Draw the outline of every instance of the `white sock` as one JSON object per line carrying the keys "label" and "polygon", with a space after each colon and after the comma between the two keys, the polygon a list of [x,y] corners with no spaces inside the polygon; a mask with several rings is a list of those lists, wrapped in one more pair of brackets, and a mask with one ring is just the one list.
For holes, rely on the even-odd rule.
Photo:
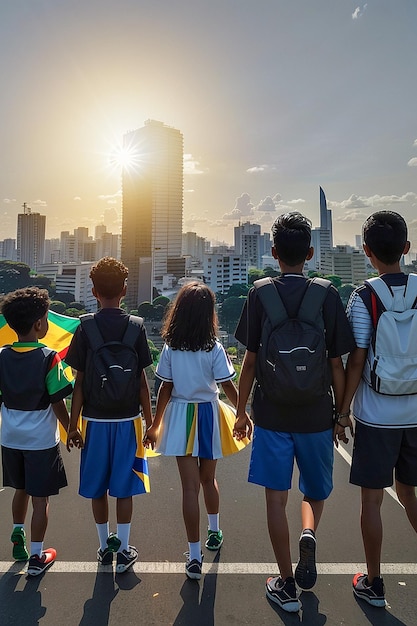
{"label": "white sock", "polygon": [[43,547],[43,542],[31,542],[30,545],[30,555],[38,555],[39,557],[42,555]]}
{"label": "white sock", "polygon": [[215,514],[208,514],[208,524],[209,530],[218,532],[219,528],[219,513]]}
{"label": "white sock", "polygon": [[100,548],[103,552],[107,547],[107,539],[109,535],[109,522],[108,522],[100,524],[96,523],[96,527],[97,529],[100,546]]}
{"label": "white sock", "polygon": [[129,547],[129,543],[131,524],[129,523],[121,524],[117,523],[117,535],[121,542],[120,547],[118,551],[120,552],[124,550],[128,551]]}
{"label": "white sock", "polygon": [[189,542],[189,551],[190,557],[189,555],[190,561],[191,561],[195,559],[201,562],[201,542],[199,541],[197,542]]}
{"label": "white sock", "polygon": [[17,524],[13,524],[13,531],[16,528],[20,528],[24,529],[24,523],[15,523]]}

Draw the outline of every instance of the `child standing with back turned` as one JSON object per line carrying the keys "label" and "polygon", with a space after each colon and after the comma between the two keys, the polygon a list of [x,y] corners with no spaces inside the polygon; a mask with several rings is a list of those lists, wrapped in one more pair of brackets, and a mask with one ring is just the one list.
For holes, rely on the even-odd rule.
{"label": "child standing with back turned", "polygon": [[[4,485],[16,489],[12,503],[13,531],[11,538],[13,545],[13,558],[18,561],[29,560],[27,573],[31,576],[42,574],[55,560],[57,551],[53,548],[43,549],[43,542],[48,522],[49,496],[58,494],[60,489],[68,485],[60,452],[58,420],[67,431],[69,420],[64,398],[72,393],[72,385],[65,375],[59,355],[38,341],[46,335],[48,327],[49,296],[47,290],[30,287],[7,294],[2,301],[2,312],[8,324],[17,333],[18,341],[0,349],[0,397],[2,416],[1,441]],[[30,497],[33,508],[31,527],[30,560],[26,545],[25,522]],[[82,442],[78,435],[74,435],[73,445],[80,446]]]}
{"label": "child standing with back turned", "polygon": [[[79,494],[91,500],[100,544],[97,553],[97,561],[103,565],[111,565],[113,558],[113,552],[117,552],[116,571],[120,573],[128,570],[138,558],[138,551],[129,543],[133,505],[132,496],[146,492],[139,474],[141,470],[137,452],[142,443],[142,421],[140,415],[141,407],[147,427],[152,423],[149,388],[144,370],[152,362],[142,319],[127,315],[119,304],[126,293],[128,270],[124,264],[114,258],[104,257],[91,268],[90,276],[93,283],[93,293],[101,305],[101,310],[92,317],[82,320],[72,341],[65,361],[77,371],[71,410],[71,418],[68,436],[68,446],[77,436],[77,423],[82,409],[84,444],[81,454],[80,481]],[[90,384],[93,374],[89,364],[93,358],[97,332],[103,342],[123,342],[133,347],[136,357],[134,366],[135,386],[113,406],[108,403],[103,406],[99,401],[100,381],[93,389]],[[117,533],[109,533],[108,495],[116,497]]]}
{"label": "child standing with back turned", "polygon": [[164,322],[162,333],[165,342],[157,369],[157,374],[163,381],[159,390],[153,426],[147,431],[144,442],[167,456],[176,456],[183,490],[183,513],[189,547],[186,564],[186,575],[193,579],[201,579],[203,555],[201,551],[200,532],[199,491],[202,485],[208,517],[208,536],[204,546],[210,550],[219,550],[224,540],[219,525],[219,491],[215,475],[217,459],[236,452],[247,444],[248,440],[239,443],[233,439],[232,432],[235,420],[234,412],[225,404],[219,400],[219,390],[217,384],[221,384],[230,401],[236,406],[237,392],[232,380],[235,376],[235,371],[221,344],[216,338],[217,324],[214,293],[203,283],[189,283],[181,289]]}
{"label": "child standing with back turned", "polygon": [[[349,416],[351,402],[354,395],[352,411],[356,424],[350,482],[361,487],[361,528],[368,573],[357,573],[353,579],[353,593],[373,606],[382,607],[386,606],[384,586],[380,568],[383,529],[380,509],[383,501],[384,488],[392,486],[394,472],[397,495],[413,528],[417,533],[417,501],[415,491],[417,484],[417,384],[415,378],[415,359],[417,340],[415,315],[412,310],[416,308],[417,294],[417,275],[405,275],[400,268],[400,258],[409,251],[410,243],[407,239],[407,226],[402,216],[392,211],[380,211],[371,215],[363,225],[363,249],[380,276],[367,282],[352,294],[347,311],[358,348],[350,354],[347,364],[346,388],[341,410],[346,416],[338,428],[353,427]],[[381,316],[391,318],[390,310],[396,311],[402,326],[411,330],[408,336],[402,332],[400,348],[380,354],[379,363],[387,363],[389,375],[379,376],[379,365],[372,367],[382,336]],[[398,356],[407,367],[407,361],[413,363],[414,370],[407,376],[407,368],[401,367]],[[392,327],[386,338],[391,345],[397,332]],[[380,301],[379,293],[383,294],[385,305]],[[410,327],[405,323],[414,317]],[[411,358],[405,353],[409,346]],[[375,372],[380,381],[376,386]],[[397,388],[397,373],[401,388]]]}

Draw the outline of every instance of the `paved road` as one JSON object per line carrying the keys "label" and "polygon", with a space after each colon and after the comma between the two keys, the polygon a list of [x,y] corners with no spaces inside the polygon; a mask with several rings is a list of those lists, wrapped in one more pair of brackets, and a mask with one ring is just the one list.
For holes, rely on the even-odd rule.
{"label": "paved road", "polygon": [[[338,452],[335,456],[335,489],[328,502],[318,533],[318,581],[313,591],[301,594],[302,610],[299,614],[286,614],[265,598],[264,585],[266,577],[278,573],[267,534],[263,489],[245,482],[250,450],[246,450],[219,463],[218,474],[222,497],[221,522],[226,541],[218,555],[205,551],[204,575],[200,583],[185,578],[183,554],[187,547],[181,516],[181,494],[175,459],[159,457],[150,460],[152,493],[136,497],[131,542],[138,547],[141,561],[134,565],[133,571],[120,575],[98,569],[95,560],[97,540],[89,503],[77,495],[78,467],[78,452],[63,452],[70,484],[58,497],[52,498],[47,543],[57,548],[58,560],[46,574],[29,580],[18,565],[11,562],[10,517],[11,489],[0,491],[0,626],[60,625],[65,626],[185,625],[212,626],[302,624],[310,626],[360,625],[386,626],[417,625],[416,599],[417,595],[417,540],[398,502],[387,493],[384,500],[385,532],[383,551],[384,575],[389,606],[385,609],[376,609],[354,599],[351,589],[351,576],[364,565],[358,520],[359,510],[359,489],[348,485],[348,463]],[[292,533],[293,561],[297,559],[297,547],[299,531],[299,494],[295,489],[290,496],[288,511]],[[201,525],[203,537],[206,531],[205,514]],[[111,510],[114,523],[114,505]]]}

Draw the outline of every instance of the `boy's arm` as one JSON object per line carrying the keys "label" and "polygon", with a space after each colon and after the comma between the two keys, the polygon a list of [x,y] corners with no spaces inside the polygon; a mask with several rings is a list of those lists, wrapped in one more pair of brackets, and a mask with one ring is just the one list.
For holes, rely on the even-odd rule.
{"label": "boy's arm", "polygon": [[170,399],[173,387],[173,383],[171,382],[163,381],[160,386],[158,392],[156,408],[154,419],[152,425],[148,428],[143,441],[145,446],[154,448],[157,438],[163,415],[167,405]]}
{"label": "boy's arm", "polygon": [[346,379],[344,395],[340,408],[340,413],[349,413],[352,400],[360,381],[366,360],[368,349],[356,347],[349,355],[346,368]]}
{"label": "boy's arm", "polygon": [[[343,400],[345,385],[345,372],[341,356],[333,358],[329,358],[332,376],[332,386],[334,397],[336,415],[340,414],[340,408]],[[333,431],[333,439],[337,448],[339,441],[348,442],[348,440],[346,436],[344,427],[340,423],[335,423]]]}
{"label": "boy's arm", "polygon": [[[221,383],[221,384],[226,395],[235,408],[237,407],[238,399],[238,394],[236,386],[232,380],[228,380]],[[246,435],[249,439],[251,438],[253,426],[251,421],[245,410],[245,423],[242,428],[236,429],[236,420],[234,428],[234,434],[236,430],[243,431],[245,428]],[[241,436],[235,435],[237,439],[241,439]]]}
{"label": "boy's arm", "polygon": [[72,398],[70,419],[68,427],[67,442],[67,450],[69,451],[73,446],[80,448],[84,447],[82,436],[78,428],[78,424],[79,418],[84,401],[82,386],[83,376],[84,378],[84,373],[77,370]]}
{"label": "boy's arm", "polygon": [[147,430],[152,424],[152,418],[151,403],[149,386],[146,374],[143,369],[141,373],[140,386],[139,397],[143,415]]}
{"label": "boy's arm", "polygon": [[51,404],[53,410],[56,417],[63,427],[66,432],[68,429],[69,421],[69,417],[67,409],[65,403],[64,398],[58,401]]}
{"label": "boy's arm", "polygon": [[236,410],[236,420],[234,428],[234,436],[239,440],[247,436],[250,437],[252,430],[252,423],[246,412],[246,407],[250,394],[252,390],[253,384],[255,378],[257,353],[246,350],[244,357],[239,380],[238,389],[238,398]]}

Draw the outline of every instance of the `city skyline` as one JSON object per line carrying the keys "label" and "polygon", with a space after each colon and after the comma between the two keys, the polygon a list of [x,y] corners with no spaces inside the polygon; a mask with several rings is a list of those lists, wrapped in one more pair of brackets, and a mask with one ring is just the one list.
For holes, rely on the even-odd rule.
{"label": "city skyline", "polygon": [[328,0],[287,2],[280,0],[199,3],[183,0],[155,3],[133,0],[58,3],[53,0],[24,1],[3,6],[0,27],[0,67],[3,150],[0,156],[0,239],[16,237],[17,217],[23,203],[47,217],[47,238],[57,237],[61,231],[83,226],[92,228],[104,218],[112,232],[121,232],[121,171],[117,161],[123,135],[152,118],[179,129],[184,136],[184,232],[193,231],[207,239],[233,241],[233,229],[239,220],[259,223],[266,232],[276,215],[286,210],[300,210],[319,226],[319,186],[323,186],[333,218],[334,244],[353,243],[364,219],[375,210],[389,208],[402,213],[409,223],[416,222],[417,190],[417,127],[414,110],[417,91],[415,76],[417,5],[411,0],[395,4],[386,0],[372,0],[365,3]]}

